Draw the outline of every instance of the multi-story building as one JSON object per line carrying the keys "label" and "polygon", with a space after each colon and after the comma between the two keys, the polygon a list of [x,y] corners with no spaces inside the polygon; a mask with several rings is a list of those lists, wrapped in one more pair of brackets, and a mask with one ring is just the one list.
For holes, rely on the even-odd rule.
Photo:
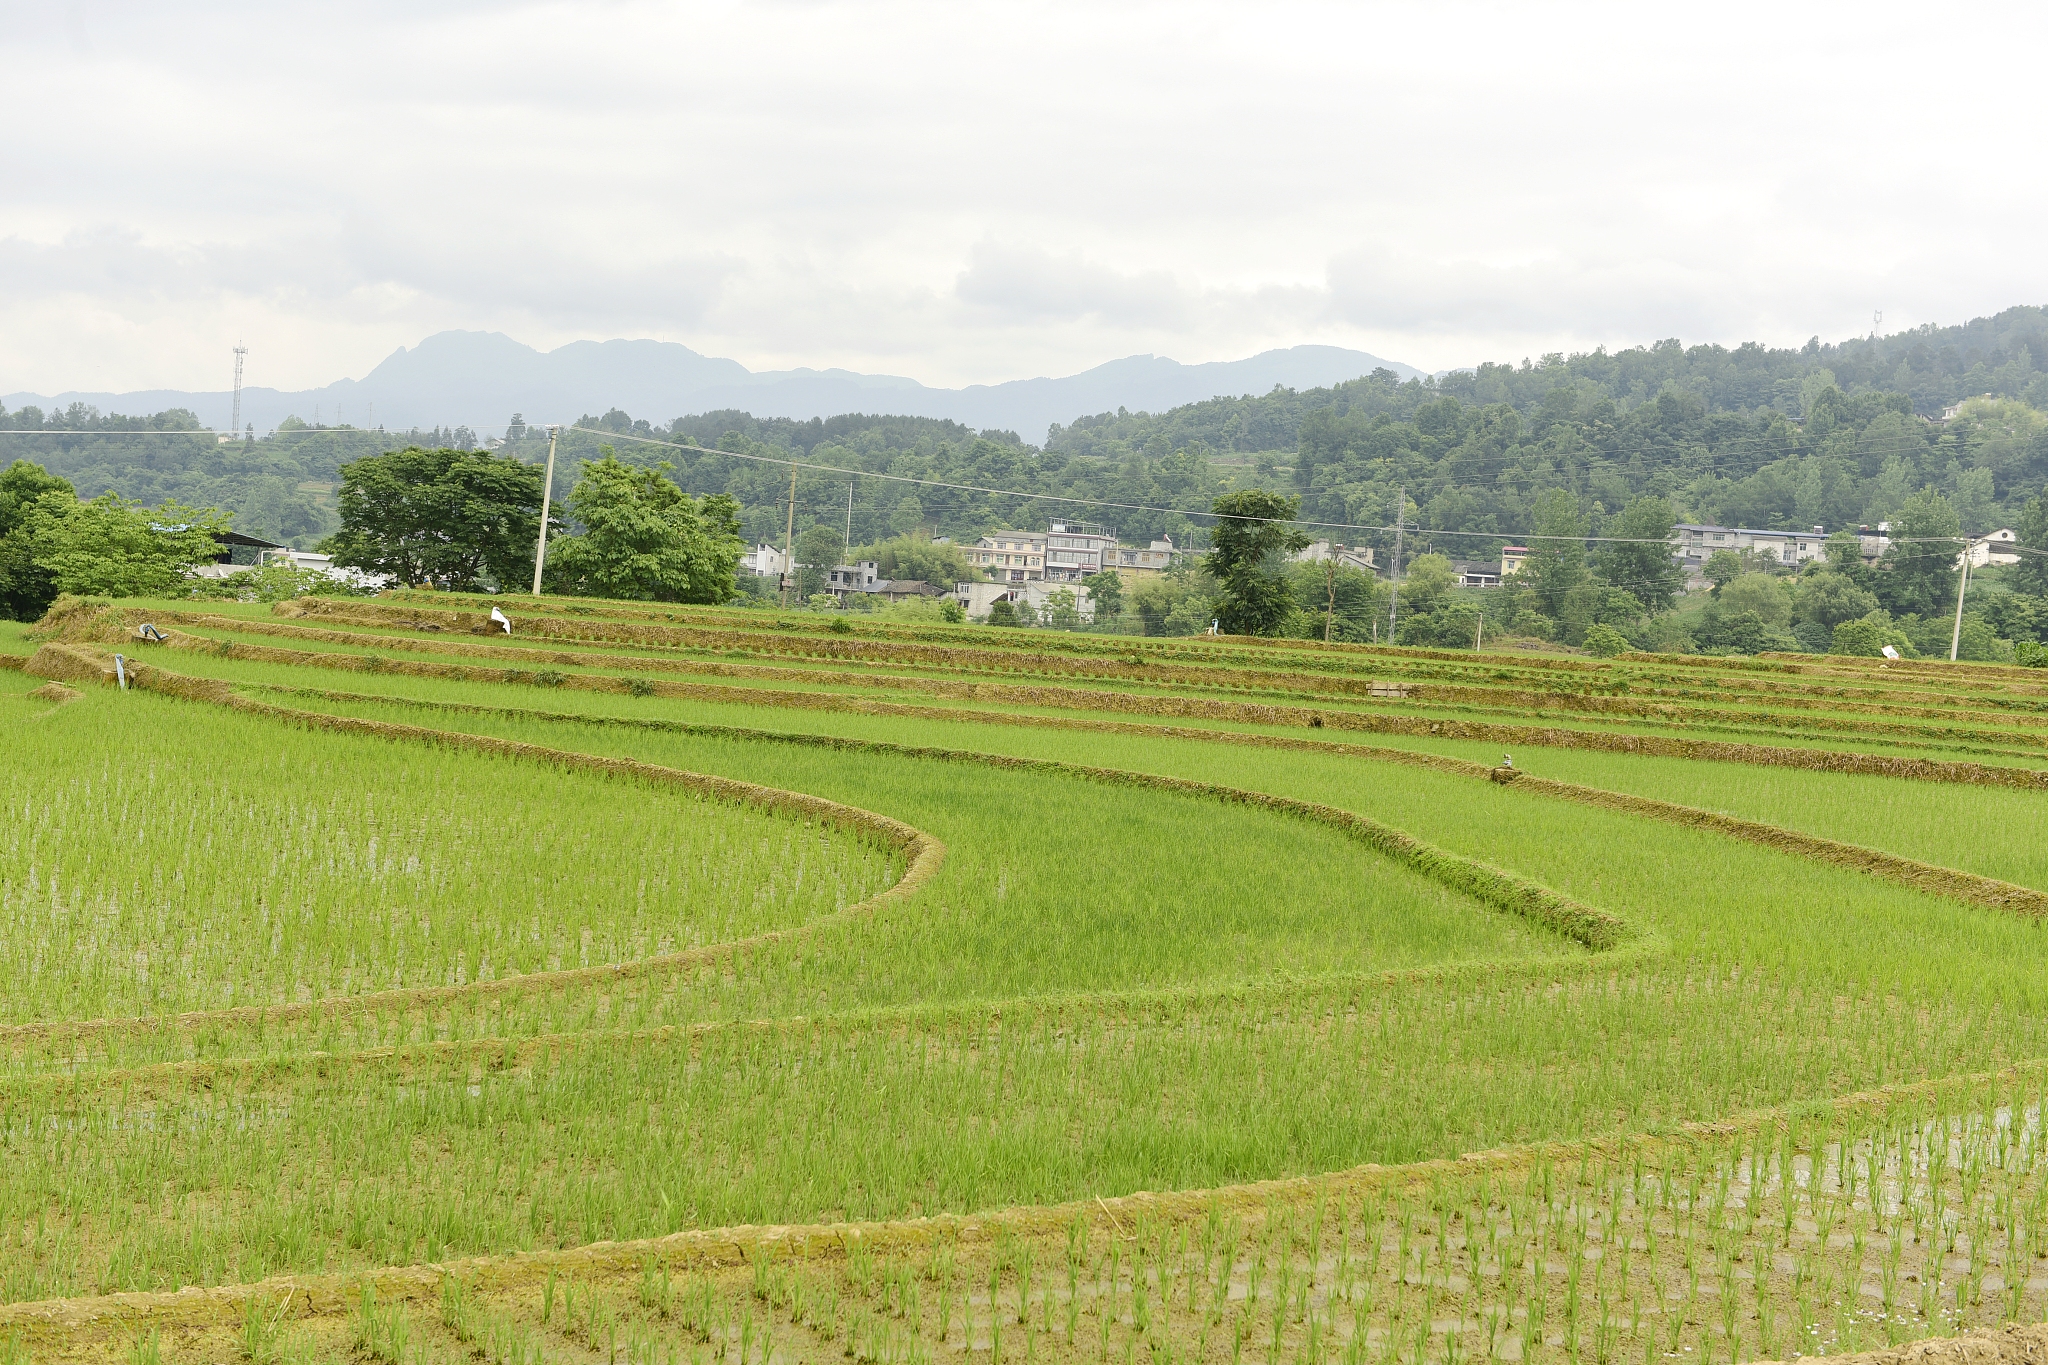
{"label": "multi-story building", "polygon": [[1164,573],[1182,553],[1173,544],[1169,536],[1151,540],[1148,548],[1113,546],[1113,558],[1104,565],[1115,568],[1121,577],[1145,577]]}
{"label": "multi-story building", "polygon": [[759,543],[751,550],[741,556],[739,563],[740,571],[762,578],[778,578],[788,570],[788,561],[780,549],[765,543]]}
{"label": "multi-story building", "polygon": [[1114,570],[1127,577],[1164,573],[1181,553],[1167,536],[1155,539],[1146,548],[1124,547],[1117,541],[1114,531],[1084,523],[1055,521],[1048,532],[993,530],[963,550],[970,563],[990,574],[998,583],[1057,582],[1075,583],[1098,571]]}
{"label": "multi-story building", "polygon": [[1822,527],[1801,531],[1776,531],[1729,527],[1707,524],[1680,524],[1674,527],[1675,558],[1689,574],[1698,574],[1708,557],[1717,550],[1746,551],[1786,566],[1794,566],[1815,559],[1824,559],[1826,536]]}
{"label": "multi-story building", "polygon": [[1047,582],[1077,582],[1108,567],[1113,567],[1118,544],[1113,530],[1106,531],[1088,524],[1054,521],[1045,539],[1044,577]]}
{"label": "multi-story building", "polygon": [[1045,580],[1046,575],[1047,533],[999,529],[989,532],[964,551],[969,562],[989,573],[998,581],[1016,583]]}

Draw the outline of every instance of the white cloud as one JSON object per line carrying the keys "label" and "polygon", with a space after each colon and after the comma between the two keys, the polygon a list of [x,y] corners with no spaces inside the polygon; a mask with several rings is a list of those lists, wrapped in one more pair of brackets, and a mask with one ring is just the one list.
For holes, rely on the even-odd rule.
{"label": "white cloud", "polygon": [[2037,9],[2009,5],[1945,27],[1918,7],[1864,6],[1851,26],[1830,10],[1754,5],[1699,15],[1585,4],[1548,7],[1174,4],[620,3],[78,4],[22,15],[0,104],[0,341],[0,389],[218,387],[238,336],[260,381],[290,388],[362,372],[393,348],[445,327],[503,330],[543,347],[583,336],[661,335],[759,367],[844,365],[953,384],[1069,371],[1140,350],[1198,362],[1301,341],[1346,343],[1428,367],[1661,337],[1784,343],[1863,330],[1874,307],[1902,327],[2048,298],[2048,264],[2034,243],[2048,185],[2032,174],[2031,57],[2047,34]]}

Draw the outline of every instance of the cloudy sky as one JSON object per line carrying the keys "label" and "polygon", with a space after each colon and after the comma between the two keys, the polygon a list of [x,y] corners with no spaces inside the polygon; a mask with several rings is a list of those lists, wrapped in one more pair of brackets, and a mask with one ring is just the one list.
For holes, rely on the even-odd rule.
{"label": "cloudy sky", "polygon": [[1070,372],[1146,351],[1194,363],[1307,341],[1349,345],[1429,368],[1658,339],[1798,342],[1864,333],[1879,308],[1887,331],[2048,300],[2037,61],[2048,33],[2041,7],[1246,4],[552,3],[356,0],[346,5],[17,1],[6,6],[0,172],[0,392],[226,387],[236,338],[250,347],[248,382],[295,389],[363,373],[392,350],[443,328],[498,330],[543,348],[580,338],[653,335],[762,368],[845,366],[950,385]]}

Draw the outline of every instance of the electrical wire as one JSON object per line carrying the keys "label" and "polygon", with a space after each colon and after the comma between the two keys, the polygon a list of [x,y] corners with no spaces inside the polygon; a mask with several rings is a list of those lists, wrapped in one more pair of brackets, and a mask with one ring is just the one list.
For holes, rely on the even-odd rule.
{"label": "electrical wire", "polygon": [[[809,471],[1017,499],[1178,516],[1209,521],[1220,519],[1301,526],[1322,530],[1378,532],[1404,531],[1423,536],[1459,537],[1515,543],[1521,541],[1577,541],[1583,544],[1669,544],[1667,539],[1596,536],[1557,536],[1471,531],[1409,525],[1341,523],[1300,518],[1254,517],[1057,494],[1022,491],[834,466],[744,452],[728,451],[672,440],[570,424],[563,429],[604,438]],[[200,436],[228,434],[213,430],[181,430],[105,431],[32,429],[0,430],[0,435]],[[1961,537],[1921,538],[1944,543],[1964,543]],[[320,428],[315,431],[357,432],[363,429]],[[2016,546],[2007,548],[2030,554],[2048,553]],[[1912,543],[1903,539],[1887,538],[1892,543]]]}

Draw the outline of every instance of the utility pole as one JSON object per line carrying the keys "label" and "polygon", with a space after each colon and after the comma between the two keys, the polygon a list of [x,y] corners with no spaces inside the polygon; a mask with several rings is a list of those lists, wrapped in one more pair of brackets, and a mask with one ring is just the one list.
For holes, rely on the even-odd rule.
{"label": "utility pole", "polygon": [[1336,565],[1336,548],[1331,545],[1326,561],[1326,578],[1328,594],[1328,604],[1326,610],[1326,622],[1324,640],[1325,644],[1330,644],[1334,617],[1334,572]]}
{"label": "utility pole", "polygon": [[851,545],[851,519],[853,508],[854,486],[851,480],[849,484],[845,539],[846,546],[850,549]]}
{"label": "utility pole", "polygon": [[793,573],[793,526],[797,471],[796,465],[792,463],[785,541],[785,566],[782,578],[781,606],[787,608]]}
{"label": "utility pole", "polygon": [[1950,661],[1956,661],[1958,656],[1964,597],[1967,587],[1970,563],[1969,542],[1965,537],[1961,572],[1951,644]]}
{"label": "utility pole", "polygon": [[547,456],[539,534],[537,542],[532,594],[540,596],[551,506],[552,483],[555,464],[556,445],[559,426],[550,426],[550,442]]}
{"label": "utility pole", "polygon": [[1397,534],[1392,571],[1392,589],[1390,602],[1389,633],[1388,641],[1392,644],[1398,612],[1398,599],[1402,554],[1405,511],[1405,485],[1398,492],[1397,513]]}
{"label": "utility pole", "polygon": [[247,353],[247,349],[239,340],[233,349],[234,363],[232,414],[230,426],[230,435],[241,434],[240,403],[243,378],[244,359]]}

